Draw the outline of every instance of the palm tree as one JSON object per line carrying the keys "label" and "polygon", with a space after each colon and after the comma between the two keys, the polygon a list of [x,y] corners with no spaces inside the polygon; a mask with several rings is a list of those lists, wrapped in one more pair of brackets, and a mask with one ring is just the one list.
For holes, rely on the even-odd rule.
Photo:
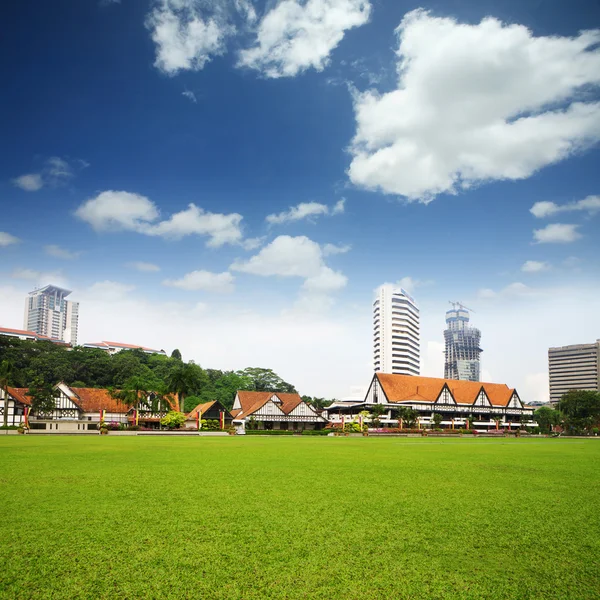
{"label": "palm tree", "polygon": [[0,364],[0,389],[2,390],[4,397],[4,404],[3,423],[6,428],[8,424],[8,405],[9,401],[8,386],[11,376],[12,364],[5,360]]}
{"label": "palm tree", "polygon": [[166,382],[168,392],[175,394],[176,407],[179,412],[184,412],[185,396],[190,394],[193,391],[194,385],[191,369],[189,363],[176,369],[169,374]]}
{"label": "palm tree", "polygon": [[146,379],[140,376],[133,376],[128,379],[121,390],[110,390],[110,395],[127,405],[135,408],[136,412],[139,411],[140,398],[147,398],[149,391],[152,386]]}

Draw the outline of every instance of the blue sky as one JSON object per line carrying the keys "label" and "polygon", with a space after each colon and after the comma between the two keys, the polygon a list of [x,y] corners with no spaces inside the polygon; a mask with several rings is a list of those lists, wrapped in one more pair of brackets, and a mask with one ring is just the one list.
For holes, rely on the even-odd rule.
{"label": "blue sky", "polygon": [[[3,10],[8,33],[0,40],[1,72],[0,122],[4,152],[0,167],[0,306],[5,326],[21,326],[23,294],[35,285],[65,284],[81,302],[80,342],[108,339],[183,350],[185,356],[210,367],[272,366],[307,394],[338,396],[358,395],[370,378],[370,305],[374,288],[384,282],[402,282],[420,302],[423,317],[422,370],[425,375],[440,375],[443,318],[448,300],[461,300],[477,310],[472,320],[482,328],[484,377],[516,386],[527,399],[544,399],[547,384],[546,347],[600,338],[598,310],[600,227],[599,157],[600,5],[586,1],[446,2],[419,3],[366,0],[289,0],[265,3],[242,0],[79,1],[15,2]],[[557,306],[573,317],[556,323]]]}

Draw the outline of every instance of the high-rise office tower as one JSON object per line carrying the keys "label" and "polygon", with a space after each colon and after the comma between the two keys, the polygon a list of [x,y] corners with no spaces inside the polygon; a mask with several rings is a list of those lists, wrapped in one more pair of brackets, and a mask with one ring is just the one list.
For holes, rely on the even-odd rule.
{"label": "high-rise office tower", "polygon": [[73,345],[77,345],[79,303],[65,300],[71,291],[53,285],[49,285],[30,292],[25,303],[24,329],[55,339],[62,340]]}
{"label": "high-rise office tower", "polygon": [[550,403],[557,403],[565,393],[572,389],[600,391],[600,339],[593,343],[550,348],[548,352],[549,365]]}
{"label": "high-rise office tower", "polygon": [[377,291],[377,297],[373,304],[374,330],[374,370],[377,372],[408,375],[420,375],[420,317],[419,310],[414,299],[405,291],[389,285],[383,285]]}
{"label": "high-rise office tower", "polygon": [[480,381],[480,354],[482,350],[480,346],[481,334],[480,330],[469,325],[469,313],[467,308],[459,303],[453,303],[453,309],[446,312],[446,319],[447,327],[444,332],[445,344],[445,355],[444,378],[451,379],[474,381]]}

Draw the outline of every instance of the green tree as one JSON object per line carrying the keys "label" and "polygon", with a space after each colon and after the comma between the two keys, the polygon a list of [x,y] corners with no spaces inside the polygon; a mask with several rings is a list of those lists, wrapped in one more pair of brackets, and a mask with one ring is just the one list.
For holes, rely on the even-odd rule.
{"label": "green tree", "polygon": [[433,416],[433,421],[435,429],[439,429],[441,425],[443,418],[442,414],[435,412]]}
{"label": "green tree", "polygon": [[563,416],[565,426],[568,431],[575,433],[590,429],[596,424],[600,423],[600,392],[585,390],[571,390],[563,395],[557,406]]}
{"label": "green tree", "polygon": [[40,416],[51,416],[56,407],[56,399],[60,396],[60,392],[52,385],[46,383],[39,379],[38,378],[29,389],[27,394],[31,399],[31,411]]}
{"label": "green tree", "polygon": [[186,408],[185,401],[186,396],[199,394],[204,386],[208,383],[208,378],[206,374],[199,365],[192,363],[187,363],[176,369],[170,373],[166,383],[169,391],[174,394],[176,400],[176,404],[180,412],[184,412]]}
{"label": "green tree", "polygon": [[161,425],[170,429],[178,429],[182,427],[185,423],[186,418],[184,414],[180,412],[176,411],[171,411],[160,420]]}
{"label": "green tree", "polygon": [[12,363],[4,359],[0,365],[0,390],[2,390],[4,398],[3,423],[5,427],[8,425],[8,407],[9,401],[8,386],[10,382],[12,370]]}
{"label": "green tree", "polygon": [[418,416],[418,412],[412,408],[404,406],[398,410],[398,416],[402,421],[405,428],[412,428],[416,425]]}
{"label": "green tree", "polygon": [[179,349],[174,349],[171,354],[171,358],[180,361],[182,361],[182,355]]}
{"label": "green tree", "polygon": [[250,391],[266,391],[288,393],[296,393],[295,387],[282,379],[271,369],[250,367],[236,373],[242,377],[248,378],[251,386]]}
{"label": "green tree", "polygon": [[140,402],[148,397],[150,393],[158,386],[158,382],[153,377],[133,376],[128,379],[120,390],[111,390],[111,396],[121,401],[125,404],[138,410]]}
{"label": "green tree", "polygon": [[550,433],[553,425],[558,425],[562,419],[560,413],[556,410],[547,406],[541,406],[534,412],[533,417],[537,423],[542,433]]}
{"label": "green tree", "polygon": [[371,419],[372,426],[376,428],[380,426],[380,419],[383,414],[387,411],[386,407],[380,404],[375,404],[370,407]]}

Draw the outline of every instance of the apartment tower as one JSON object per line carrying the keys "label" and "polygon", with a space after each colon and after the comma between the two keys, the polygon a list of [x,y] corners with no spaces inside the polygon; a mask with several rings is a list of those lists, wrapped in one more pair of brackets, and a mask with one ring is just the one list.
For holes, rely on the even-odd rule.
{"label": "apartment tower", "polygon": [[548,352],[549,365],[550,403],[557,403],[566,392],[574,389],[600,391],[600,339],[593,343],[550,348]]}
{"label": "apartment tower", "polygon": [[30,292],[25,302],[24,329],[55,339],[62,340],[73,345],[77,345],[79,309],[79,303],[65,300],[71,291],[53,285],[49,285]]}
{"label": "apartment tower", "polygon": [[469,311],[464,305],[452,301],[453,309],[446,312],[446,322],[447,326],[444,332],[445,346],[445,355],[444,378],[449,379],[476,381],[480,381],[480,355],[482,351],[480,347],[481,334],[480,330],[469,325]]}
{"label": "apartment tower", "polygon": [[373,305],[374,345],[374,370],[377,372],[408,375],[420,375],[420,319],[419,310],[415,301],[405,290],[388,285],[383,285],[376,291],[376,298]]}

